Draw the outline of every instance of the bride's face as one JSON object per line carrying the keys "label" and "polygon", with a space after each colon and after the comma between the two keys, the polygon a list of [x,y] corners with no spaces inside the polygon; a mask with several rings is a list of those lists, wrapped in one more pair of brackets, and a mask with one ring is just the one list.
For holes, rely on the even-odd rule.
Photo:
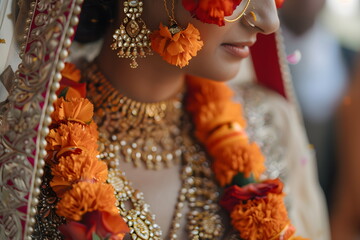
{"label": "bride's face", "polygon": [[[232,23],[225,22],[225,26],[220,27],[214,24],[207,24],[191,17],[190,13],[182,6],[181,0],[175,0],[175,17],[181,27],[186,27],[189,22],[193,24],[200,32],[202,41],[204,42],[203,48],[198,52],[197,56],[191,59],[189,65],[180,70],[188,74],[221,81],[230,79],[236,75],[239,70],[239,66],[242,60],[249,56],[249,47],[254,44],[258,33],[269,34],[277,30],[279,26],[279,21],[275,4],[275,0],[251,0],[247,13],[246,19],[242,18]],[[144,7],[143,18],[150,29],[154,30],[158,28],[160,22],[168,25],[168,18],[164,6],[164,0],[144,0]],[[243,2],[228,19],[233,19],[237,17],[242,7],[247,0],[243,0]],[[171,7],[171,0],[166,0],[169,10]],[[248,13],[251,11],[255,13],[257,19],[251,14]]]}

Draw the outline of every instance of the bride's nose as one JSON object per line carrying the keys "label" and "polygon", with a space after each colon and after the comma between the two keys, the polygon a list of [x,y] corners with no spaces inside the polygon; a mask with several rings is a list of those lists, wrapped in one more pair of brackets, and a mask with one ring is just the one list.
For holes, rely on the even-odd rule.
{"label": "bride's nose", "polygon": [[252,0],[247,10],[245,15],[242,20],[246,22],[251,27],[257,30],[261,33],[266,34],[270,34],[278,30],[279,26],[279,20],[277,10],[275,3],[275,0]]}

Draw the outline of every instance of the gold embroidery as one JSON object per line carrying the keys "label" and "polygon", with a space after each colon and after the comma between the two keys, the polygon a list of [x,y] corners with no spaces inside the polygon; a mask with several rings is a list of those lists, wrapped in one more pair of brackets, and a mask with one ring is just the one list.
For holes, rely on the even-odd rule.
{"label": "gold embroidery", "polygon": [[34,231],[32,235],[32,239],[46,239],[61,240],[62,236],[58,230],[58,227],[66,222],[65,218],[61,217],[56,214],[56,206],[58,199],[55,193],[49,184],[52,178],[50,169],[48,166],[44,168],[44,175],[42,179],[41,190],[39,197],[39,203],[37,206],[36,224],[34,228]]}
{"label": "gold embroidery", "polygon": [[51,121],[49,114],[51,109],[52,101],[55,97],[52,83],[57,83],[54,74],[59,73],[56,69],[60,60],[64,59],[60,54],[66,52],[66,47],[63,41],[67,38],[71,42],[67,35],[70,23],[74,14],[69,8],[70,4],[76,5],[75,1],[70,0],[42,1],[24,1],[24,5],[30,5],[28,18],[24,27],[28,32],[21,38],[26,40],[26,45],[20,46],[20,54],[22,61],[16,73],[15,85],[11,90],[11,94],[7,100],[0,105],[2,111],[9,106],[2,117],[2,125],[6,120],[9,130],[0,135],[0,166],[1,176],[0,183],[2,187],[2,205],[0,216],[3,228],[0,235],[6,239],[28,239],[32,234],[34,228],[36,209],[40,192],[41,177],[43,173],[45,151],[44,136],[47,130],[47,126]]}

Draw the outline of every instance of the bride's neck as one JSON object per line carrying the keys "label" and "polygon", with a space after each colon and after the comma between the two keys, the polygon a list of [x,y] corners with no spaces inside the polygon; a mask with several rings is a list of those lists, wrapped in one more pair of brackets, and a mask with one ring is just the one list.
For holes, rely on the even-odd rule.
{"label": "bride's neck", "polygon": [[107,41],[106,40],[96,61],[101,71],[112,84],[120,93],[137,101],[146,102],[157,102],[169,99],[178,93],[184,84],[184,74],[177,68],[168,64],[155,54],[142,59],[138,58],[137,61],[139,65],[136,69],[131,69],[130,66],[131,59],[119,59],[115,51],[111,50],[110,47],[111,42]]}

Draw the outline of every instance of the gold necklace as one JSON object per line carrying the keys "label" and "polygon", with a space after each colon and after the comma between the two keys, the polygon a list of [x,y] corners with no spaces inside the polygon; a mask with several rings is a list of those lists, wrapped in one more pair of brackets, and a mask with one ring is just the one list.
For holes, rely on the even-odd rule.
{"label": "gold necklace", "polygon": [[[218,188],[214,181],[212,172],[206,157],[200,146],[195,143],[188,133],[187,135],[183,136],[182,157],[183,166],[180,175],[182,182],[178,195],[177,203],[174,211],[169,234],[166,239],[173,240],[177,240],[179,231],[181,226],[181,219],[186,216],[188,239],[194,240],[219,239],[223,236],[224,228],[221,217],[219,215],[219,205],[217,204],[219,195]],[[132,187],[132,183],[126,179],[126,175],[117,167],[110,167],[109,170],[108,182],[114,186],[118,209],[120,214],[127,223],[130,229],[131,240],[163,240],[161,228],[156,224],[154,215],[150,212],[150,206],[146,204],[144,194],[140,191]],[[186,204],[190,211],[185,215],[183,211]],[[130,210],[128,206],[131,206]]]}
{"label": "gold necklace", "polygon": [[[125,173],[121,171],[119,166],[122,159],[128,162],[133,162],[136,167],[143,161],[148,169],[156,169],[176,163],[181,162],[183,166],[180,175],[182,184],[178,196],[169,233],[166,239],[174,240],[178,239],[178,234],[185,204],[190,209],[186,215],[188,238],[193,240],[208,239],[219,239],[223,234],[224,229],[221,218],[218,213],[219,207],[217,203],[219,195],[218,188],[215,182],[205,153],[200,146],[196,144],[190,134],[192,126],[187,115],[183,110],[182,105],[179,99],[153,104],[138,103],[123,96],[116,91],[99,71],[95,65],[91,65],[85,73],[85,78],[89,80],[88,93],[95,105],[95,118],[99,127],[100,141],[100,158],[109,165],[109,175],[108,182],[114,186],[119,211],[131,229],[130,233],[132,239],[148,239],[158,240],[162,239],[162,233],[160,228],[156,223],[142,192],[133,188],[131,182],[126,179]],[[147,107],[156,110],[146,111]],[[130,205],[131,209],[126,208]]]}
{"label": "gold necklace", "polygon": [[144,103],[135,101],[117,92],[98,69],[97,65],[93,64],[84,72],[84,77],[88,83],[88,96],[94,104],[95,110],[95,114],[94,118],[98,125],[100,142],[100,151],[108,156],[101,154],[99,159],[111,159],[110,166],[114,167],[119,162],[124,161],[133,163],[135,167],[139,167],[142,163],[147,169],[158,170],[179,163],[181,153],[180,149],[182,140],[180,136],[181,128],[181,117],[183,114],[183,109],[181,101],[181,96],[170,100],[157,103]]}

